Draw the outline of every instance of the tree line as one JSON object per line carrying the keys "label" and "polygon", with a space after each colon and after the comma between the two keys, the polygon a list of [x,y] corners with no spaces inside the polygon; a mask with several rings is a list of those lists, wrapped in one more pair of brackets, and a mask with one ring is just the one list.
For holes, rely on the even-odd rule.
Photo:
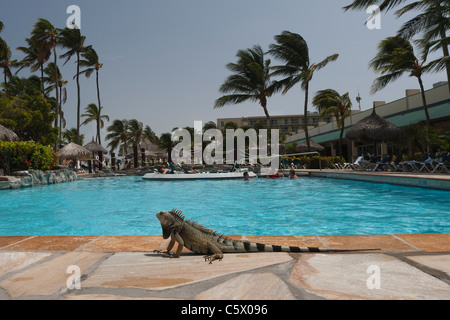
{"label": "tree line", "polygon": [[[11,49],[0,36],[0,66],[3,70],[3,91],[0,96],[0,122],[14,129],[22,139],[33,139],[45,144],[55,143],[55,148],[65,140],[82,144],[83,138],[79,127],[92,121],[97,125],[96,142],[101,142],[100,130],[109,119],[103,112],[100,96],[99,73],[103,65],[92,45],[86,45],[86,38],[78,29],[56,28],[47,20],[41,18],[34,24],[29,37],[25,39],[26,45],[16,49],[26,54],[20,62],[12,58]],[[422,76],[426,72],[439,72],[445,70],[450,81],[450,60],[448,50],[449,39],[446,34],[450,24],[449,16],[450,6],[449,1],[423,0],[404,5],[405,0],[355,0],[343,10],[364,10],[371,5],[378,5],[382,12],[400,7],[394,14],[400,18],[406,13],[417,12],[416,16],[405,22],[395,35],[380,42],[376,55],[369,63],[369,67],[381,75],[375,79],[370,92],[375,93],[405,74],[417,78],[421,90],[427,128],[431,125],[425,97]],[[214,102],[214,109],[251,100],[260,104],[271,128],[268,99],[276,93],[285,94],[298,86],[304,93],[303,112],[305,116],[303,126],[309,150],[309,138],[307,122],[309,92],[313,74],[339,58],[339,54],[334,53],[317,62],[310,59],[308,43],[301,35],[287,30],[274,37],[274,43],[265,51],[258,45],[237,52],[236,61],[225,65],[231,73],[218,90],[223,95]],[[108,147],[126,152],[130,145],[134,149],[144,137],[167,148],[169,133],[164,133],[159,137],[149,128],[136,119],[128,120],[115,120],[107,128]],[[311,102],[324,116],[334,115],[341,132],[339,142],[340,154],[345,118],[349,116],[352,104],[348,92],[341,94],[332,88],[317,91]],[[77,70],[74,76],[77,86],[77,127],[63,132],[65,125],[63,106],[67,98],[67,80],[63,79],[58,59],[62,59],[64,66],[70,59],[76,59]],[[80,94],[80,75],[89,77],[96,74],[97,103],[90,103],[81,115]],[[15,76],[11,70],[17,69],[16,73],[25,68],[39,73],[26,79]],[[442,50],[442,56],[432,61],[426,62],[430,53]],[[273,65],[270,57],[278,61],[279,65]],[[5,28],[0,20],[0,33]],[[57,48],[65,51],[58,55]]]}
{"label": "tree line", "polygon": [[[340,56],[336,53],[315,64],[310,60],[308,44],[301,35],[288,31],[284,31],[274,37],[275,42],[265,52],[258,44],[248,49],[238,51],[236,55],[237,61],[226,65],[231,74],[223,83],[219,90],[224,95],[216,100],[214,108],[220,108],[227,105],[251,101],[259,103],[263,110],[270,128],[271,121],[268,109],[268,98],[278,92],[285,94],[298,84],[304,92],[304,122],[303,127],[308,150],[310,150],[310,144],[307,123],[309,87],[315,71],[322,69],[329,63],[336,60]],[[369,62],[369,67],[381,75],[375,79],[371,87],[371,93],[374,94],[405,74],[417,78],[421,92],[426,122],[427,133],[430,126],[430,118],[427,106],[422,78],[423,73],[445,71],[450,84],[450,59],[448,49],[450,41],[445,32],[450,28],[450,1],[422,0],[403,6],[394,13],[398,18],[407,13],[418,12],[418,15],[404,23],[397,34],[380,42],[376,56]],[[319,109],[322,116],[334,115],[340,129],[339,152],[342,157],[342,143],[345,119],[350,115],[352,103],[348,92],[341,95],[335,89],[324,89],[317,92],[311,103]],[[365,10],[372,5],[378,5],[381,11],[388,11],[403,4],[405,0],[355,0],[343,10]],[[426,63],[429,53],[442,50],[443,56]],[[283,64],[273,66],[271,61],[268,57],[273,57]],[[415,53],[413,43],[417,46],[419,53]],[[420,36],[417,40],[411,41],[414,36]],[[280,75],[282,79],[273,79]]]}

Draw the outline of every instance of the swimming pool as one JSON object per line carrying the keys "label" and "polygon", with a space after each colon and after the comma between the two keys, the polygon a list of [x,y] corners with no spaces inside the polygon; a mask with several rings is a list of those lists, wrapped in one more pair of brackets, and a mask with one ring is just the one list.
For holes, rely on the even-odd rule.
{"label": "swimming pool", "polygon": [[304,234],[312,235],[371,234],[450,233],[450,191],[445,191],[325,178],[267,179],[216,181],[173,181],[163,182],[143,181],[141,177],[119,177],[115,178],[87,179],[74,182],[15,190],[1,190],[0,195],[0,236],[45,235],[161,235],[161,229],[155,214],[162,210],[181,209],[186,217],[225,234],[283,235]]}

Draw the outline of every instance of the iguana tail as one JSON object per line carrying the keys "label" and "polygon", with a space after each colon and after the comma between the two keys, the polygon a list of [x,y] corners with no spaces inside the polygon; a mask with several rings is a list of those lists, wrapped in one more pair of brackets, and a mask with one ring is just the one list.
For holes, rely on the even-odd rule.
{"label": "iguana tail", "polygon": [[[364,251],[381,250],[372,248],[368,249],[337,249],[331,248],[309,247],[286,246],[274,245],[270,245],[252,242],[244,241],[233,241],[233,246],[230,248],[230,246],[222,252],[226,253],[239,252],[298,252],[296,253],[303,252],[347,252]],[[231,250],[226,250],[229,248]]]}

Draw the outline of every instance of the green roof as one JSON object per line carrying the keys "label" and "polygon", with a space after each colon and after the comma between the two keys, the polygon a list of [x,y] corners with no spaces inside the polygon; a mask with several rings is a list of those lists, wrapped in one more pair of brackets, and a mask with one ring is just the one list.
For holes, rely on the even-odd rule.
{"label": "green roof", "polygon": [[[425,120],[425,114],[423,108],[424,107],[420,107],[389,116],[386,116],[385,119],[389,121],[395,125],[401,127],[420,122]],[[436,119],[442,118],[450,116],[450,100],[445,101],[432,105],[428,106],[428,110],[431,120]],[[336,130],[325,133],[309,137],[318,143],[322,143],[328,141],[339,140],[340,130]],[[305,139],[301,139],[294,142],[301,143],[305,141]],[[344,138],[346,132],[349,127],[344,128]]]}

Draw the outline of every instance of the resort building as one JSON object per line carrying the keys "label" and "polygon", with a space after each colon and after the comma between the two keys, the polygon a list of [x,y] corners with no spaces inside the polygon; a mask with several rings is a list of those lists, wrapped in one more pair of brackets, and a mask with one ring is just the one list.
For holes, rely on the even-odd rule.
{"label": "resort building", "polygon": [[[383,101],[374,101],[373,104],[376,114],[384,118],[399,127],[415,124],[426,120],[420,90],[406,90],[405,97],[395,101],[387,103]],[[432,126],[445,132],[450,131],[450,99],[449,90],[447,82],[440,82],[433,85],[433,88],[425,92],[428,110]],[[338,152],[338,144],[340,131],[335,120],[325,124],[321,124],[314,128],[308,130],[311,139],[325,147],[327,155],[335,156]],[[375,153],[379,155],[390,154],[394,154],[399,151],[395,149],[396,145],[384,143],[379,144],[378,150],[374,150],[374,143],[367,143],[348,140],[344,139],[342,148],[343,154],[347,161],[354,161],[358,155],[367,152]],[[372,113],[372,107],[371,109],[352,114],[345,120],[344,129],[344,138],[347,129]],[[303,130],[288,137],[285,143],[301,143],[305,141],[305,134]]]}
{"label": "resort building", "polygon": [[[272,129],[279,129],[280,133],[285,134],[295,134],[303,130],[304,122],[304,115],[273,115],[275,116],[270,116]],[[226,124],[230,122],[234,123],[238,128],[247,127],[254,127],[258,125],[264,128],[268,128],[268,119],[264,116],[250,116],[252,117],[230,118],[221,118],[217,119],[217,127],[219,130],[223,130]],[[332,117],[321,118],[318,112],[313,112],[307,114],[308,120],[308,128],[314,128],[320,125],[326,124],[332,122]]]}

